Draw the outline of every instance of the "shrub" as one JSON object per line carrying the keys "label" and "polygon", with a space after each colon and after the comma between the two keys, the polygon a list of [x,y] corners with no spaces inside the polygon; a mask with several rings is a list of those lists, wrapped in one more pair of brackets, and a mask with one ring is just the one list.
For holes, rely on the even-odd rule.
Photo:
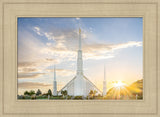
{"label": "shrub", "polygon": [[22,99],[25,99],[25,96],[22,96]]}
{"label": "shrub", "polygon": [[43,95],[42,98],[48,98],[48,96],[47,95]]}
{"label": "shrub", "polygon": [[72,96],[68,96],[67,100],[68,99],[72,99]]}
{"label": "shrub", "polygon": [[82,99],[82,96],[75,96],[74,99]]}
{"label": "shrub", "polygon": [[36,96],[31,96],[32,101],[33,100],[36,99]]}

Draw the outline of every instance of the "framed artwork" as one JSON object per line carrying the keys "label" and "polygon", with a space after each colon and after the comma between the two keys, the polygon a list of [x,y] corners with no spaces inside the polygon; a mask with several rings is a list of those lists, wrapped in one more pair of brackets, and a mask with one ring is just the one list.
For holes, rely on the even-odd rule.
{"label": "framed artwork", "polygon": [[26,100],[30,99],[39,100],[67,100],[138,100],[143,100],[143,61],[143,22],[143,18],[139,17],[135,17],[131,18],[127,17],[116,18],[107,18],[103,17],[99,18],[56,18],[51,17],[43,18],[19,17],[17,22],[18,32],[18,46],[18,81],[17,85],[18,90],[18,94],[17,98],[21,100]]}
{"label": "framed artwork", "polygon": [[78,1],[68,0],[64,2],[63,0],[44,1],[42,0],[38,1],[12,0],[14,1],[1,0],[1,42],[1,72],[0,83],[1,87],[0,116],[5,117],[21,117],[32,116],[36,117],[55,116],[55,117],[62,116],[89,116],[99,116],[118,117],[122,116],[126,117],[130,116],[139,117],[156,117],[160,116],[159,111],[159,72],[159,56],[158,52],[159,48],[158,31],[159,28],[158,17],[159,0],[151,1],[147,1],[143,0],[139,1],[134,1],[126,0],[122,2],[115,0],[111,1],[107,0],[95,1],[97,0]]}

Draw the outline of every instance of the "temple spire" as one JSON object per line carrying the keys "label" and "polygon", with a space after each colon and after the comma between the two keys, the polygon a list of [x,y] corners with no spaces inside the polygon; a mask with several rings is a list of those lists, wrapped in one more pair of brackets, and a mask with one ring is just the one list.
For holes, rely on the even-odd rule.
{"label": "temple spire", "polygon": [[81,29],[79,27],[79,50],[81,50]]}
{"label": "temple spire", "polygon": [[106,73],[105,64],[104,67],[104,81],[106,81]]}
{"label": "temple spire", "polygon": [[54,64],[54,81],[56,81],[56,66]]}
{"label": "temple spire", "polygon": [[104,75],[103,88],[103,95],[104,97],[107,93],[106,84],[106,73],[105,64],[104,67]]}
{"label": "temple spire", "polygon": [[83,63],[82,54],[81,41],[81,29],[79,27],[79,45],[78,52],[77,65],[77,75],[82,75],[83,73]]}
{"label": "temple spire", "polygon": [[56,68],[54,64],[54,74],[53,87],[53,95],[56,96],[57,94],[57,87],[56,74]]}

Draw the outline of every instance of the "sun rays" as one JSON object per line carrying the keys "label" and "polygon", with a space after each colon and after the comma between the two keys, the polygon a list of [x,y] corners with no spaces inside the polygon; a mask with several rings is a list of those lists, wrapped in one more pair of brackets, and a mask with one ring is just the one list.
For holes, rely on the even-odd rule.
{"label": "sun rays", "polygon": [[117,88],[123,88],[126,84],[123,82],[119,80],[120,81],[117,81],[114,83],[113,84],[114,87]]}
{"label": "sun rays", "polygon": [[113,81],[112,83],[113,87],[109,89],[105,98],[110,99],[116,100],[123,99],[123,100],[130,99],[136,99],[136,95],[140,96],[141,98],[143,94],[143,80],[140,80],[131,84],[132,85],[129,85],[123,81],[119,80],[117,81]]}

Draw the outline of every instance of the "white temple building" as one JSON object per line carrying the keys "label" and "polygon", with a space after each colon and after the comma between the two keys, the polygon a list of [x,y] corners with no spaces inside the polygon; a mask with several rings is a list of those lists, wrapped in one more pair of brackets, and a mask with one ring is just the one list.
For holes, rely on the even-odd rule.
{"label": "white temple building", "polygon": [[[62,89],[58,91],[58,95],[61,95],[61,91],[67,90],[68,94],[68,95],[73,96],[81,96],[86,97],[88,96],[90,91],[93,90],[93,91],[97,91],[96,95],[100,94],[101,96],[102,94],[102,92],[88,79],[87,78],[84,74],[83,71],[83,61],[82,56],[81,41],[81,29],[79,29],[79,47],[77,61],[77,72],[75,77],[65,85]],[[54,83],[55,85],[55,82]],[[54,90],[55,92],[55,89]]]}

